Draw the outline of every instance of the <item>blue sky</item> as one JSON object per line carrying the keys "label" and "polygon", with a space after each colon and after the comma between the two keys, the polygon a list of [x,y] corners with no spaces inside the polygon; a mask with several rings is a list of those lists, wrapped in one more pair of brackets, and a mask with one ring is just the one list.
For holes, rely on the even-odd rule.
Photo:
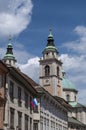
{"label": "blue sky", "polygon": [[47,42],[47,38],[49,33],[49,29],[52,28],[52,32],[54,37],[55,43],[56,46],[59,52],[59,58],[63,61],[63,65],[65,70],[67,73],[67,77],[72,81],[73,81],[79,91],[79,101],[85,104],[86,94],[86,78],[85,80],[86,74],[86,22],[86,0],[34,0],[2,0],[4,1],[0,1],[0,59],[4,56],[8,42],[8,39],[9,35],[12,35],[13,46],[14,48],[14,54],[17,60],[17,62],[22,71],[26,73],[36,81],[38,81],[38,77],[35,75],[39,74],[38,69],[39,71],[39,66],[38,61],[41,56],[42,58],[42,52],[45,47]]}

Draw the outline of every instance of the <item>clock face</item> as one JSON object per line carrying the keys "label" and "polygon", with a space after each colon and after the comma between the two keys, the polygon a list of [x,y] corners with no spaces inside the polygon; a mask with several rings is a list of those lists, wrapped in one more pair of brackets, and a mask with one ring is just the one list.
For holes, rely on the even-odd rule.
{"label": "clock face", "polygon": [[0,89],[2,86],[2,75],[0,75]]}
{"label": "clock face", "polygon": [[45,79],[45,85],[48,85],[50,83],[49,79]]}

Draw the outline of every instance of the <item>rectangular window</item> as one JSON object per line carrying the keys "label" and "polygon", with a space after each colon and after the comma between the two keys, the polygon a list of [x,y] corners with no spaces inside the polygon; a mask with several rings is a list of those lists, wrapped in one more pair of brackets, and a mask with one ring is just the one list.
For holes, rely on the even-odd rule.
{"label": "rectangular window", "polygon": [[35,112],[33,113],[38,113],[38,106],[35,106],[33,110]]}
{"label": "rectangular window", "polygon": [[32,102],[32,97],[30,95],[30,111],[31,115],[32,113],[33,108],[32,110],[31,100]]}
{"label": "rectangular window", "polygon": [[25,91],[25,107],[28,108],[28,102],[29,104],[28,99],[28,95]]}
{"label": "rectangular window", "polygon": [[28,130],[28,117],[29,116],[25,115],[25,130]]}
{"label": "rectangular window", "polygon": [[21,99],[21,89],[22,88],[18,87],[18,104],[20,107],[22,102]]}
{"label": "rectangular window", "polygon": [[10,110],[10,128],[13,129],[14,129],[14,109],[12,107]]}
{"label": "rectangular window", "polygon": [[32,118],[30,118],[30,130],[32,130]]}
{"label": "rectangular window", "polygon": [[38,123],[34,123],[34,130],[38,130]]}
{"label": "rectangular window", "polygon": [[57,75],[59,78],[59,67],[57,67]]}
{"label": "rectangular window", "polygon": [[10,83],[10,91],[9,89],[10,93],[10,99],[13,103],[14,95],[14,84],[11,80]]}
{"label": "rectangular window", "polygon": [[2,75],[0,73],[0,89],[2,86]]}
{"label": "rectangular window", "polygon": [[21,130],[22,126],[22,113],[20,112],[18,112],[18,128]]}

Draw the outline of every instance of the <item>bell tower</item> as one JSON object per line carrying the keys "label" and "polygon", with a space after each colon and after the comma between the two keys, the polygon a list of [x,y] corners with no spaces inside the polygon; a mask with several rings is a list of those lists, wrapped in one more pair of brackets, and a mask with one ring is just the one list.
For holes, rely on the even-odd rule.
{"label": "bell tower", "polygon": [[59,59],[58,61],[58,51],[55,46],[54,41],[53,35],[52,34],[52,30],[50,30],[50,33],[47,40],[47,44],[45,48],[42,53],[43,55],[44,56],[40,59],[39,63],[40,61],[40,85],[42,86],[50,93],[54,96],[57,96],[62,97],[62,84],[61,86],[62,78],[62,63]]}

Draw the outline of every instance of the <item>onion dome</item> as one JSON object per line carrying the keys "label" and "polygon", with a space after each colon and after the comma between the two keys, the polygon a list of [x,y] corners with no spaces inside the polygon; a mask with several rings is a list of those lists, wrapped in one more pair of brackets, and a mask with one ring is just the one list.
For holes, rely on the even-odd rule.
{"label": "onion dome", "polygon": [[7,51],[3,59],[3,60],[6,64],[13,65],[13,67],[16,62],[16,60],[13,54],[13,50],[11,38],[9,38],[9,42],[7,47]]}
{"label": "onion dome", "polygon": [[52,30],[50,28],[50,34],[48,36],[46,48],[44,49],[43,53],[52,51],[53,52],[59,53],[58,52],[56,48],[54,43],[54,39],[52,34]]}

